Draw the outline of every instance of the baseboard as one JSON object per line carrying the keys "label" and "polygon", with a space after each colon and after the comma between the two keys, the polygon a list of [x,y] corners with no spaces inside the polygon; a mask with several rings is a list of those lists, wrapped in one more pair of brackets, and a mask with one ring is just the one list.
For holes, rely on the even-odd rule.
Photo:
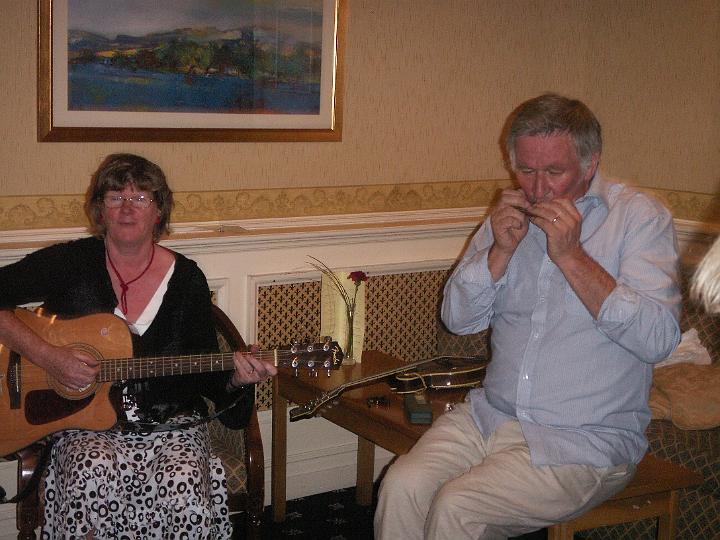
{"label": "baseboard", "polygon": [[18,534],[16,526],[15,505],[13,504],[0,504],[0,540],[15,540]]}
{"label": "baseboard", "polygon": [[[0,540],[13,540],[17,538],[16,517],[15,513],[16,505],[12,504],[0,504]],[[8,499],[14,496],[16,492],[17,461],[0,461],[0,484],[6,492],[6,495]]]}
{"label": "baseboard", "polygon": [[[291,423],[287,419],[287,460],[286,499],[290,500],[356,485],[357,457],[357,436],[350,432],[322,418],[313,418]],[[265,458],[265,506],[270,504],[272,461],[270,456],[272,448],[271,411],[261,411],[258,416],[263,442]],[[376,480],[395,455],[386,450],[376,447],[375,454],[375,476]]]}

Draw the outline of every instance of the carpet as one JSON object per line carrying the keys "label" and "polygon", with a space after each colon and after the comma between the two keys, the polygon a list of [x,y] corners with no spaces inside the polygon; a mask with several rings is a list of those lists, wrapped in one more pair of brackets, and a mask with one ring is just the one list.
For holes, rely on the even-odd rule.
{"label": "carpet", "polygon": [[[374,504],[368,507],[359,506],[355,501],[355,488],[352,487],[287,501],[285,522],[274,523],[270,506],[265,507],[263,515],[262,532],[262,540],[280,540],[284,539],[303,540],[373,540],[373,524]],[[516,540],[546,540],[546,531],[542,530],[516,538]],[[236,525],[236,538],[243,538],[244,526],[241,515]]]}

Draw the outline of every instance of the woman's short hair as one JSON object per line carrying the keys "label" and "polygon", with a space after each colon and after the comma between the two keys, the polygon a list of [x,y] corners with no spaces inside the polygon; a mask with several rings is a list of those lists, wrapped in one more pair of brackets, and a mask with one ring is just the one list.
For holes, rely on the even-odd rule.
{"label": "woman's short hair", "polygon": [[159,166],[148,160],[138,155],[122,153],[108,155],[103,161],[93,176],[87,192],[85,207],[86,212],[90,221],[90,230],[95,236],[104,237],[106,231],[106,227],[101,216],[103,207],[105,194],[109,191],[121,191],[128,185],[132,184],[137,190],[150,191],[159,211],[159,219],[154,228],[153,238],[156,242],[160,237],[169,232],[169,223],[173,205],[173,195],[167,183],[165,175]]}
{"label": "woman's short hair", "polygon": [[573,139],[579,161],[584,170],[590,165],[593,155],[602,153],[602,137],[600,124],[595,116],[585,104],[578,100],[572,99],[555,94],[545,94],[522,103],[511,115],[509,126],[506,131],[505,142],[505,149],[510,160],[511,167],[515,167],[515,145],[518,138],[522,136],[544,136],[566,134],[570,135]]}

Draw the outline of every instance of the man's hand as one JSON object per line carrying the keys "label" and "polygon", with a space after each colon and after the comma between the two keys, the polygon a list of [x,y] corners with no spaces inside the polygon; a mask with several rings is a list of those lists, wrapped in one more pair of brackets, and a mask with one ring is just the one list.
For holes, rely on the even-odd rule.
{"label": "man's hand", "polygon": [[491,212],[491,223],[494,239],[494,243],[488,255],[488,264],[492,277],[496,281],[506,272],[507,265],[518,246],[528,231],[528,213],[531,206],[521,189],[507,189],[502,192],[499,202]]}
{"label": "man's hand", "polygon": [[606,270],[585,251],[580,242],[582,226],[582,218],[572,202],[566,199],[555,199],[551,201],[539,203],[532,207],[532,222],[546,233],[548,256],[563,273],[569,284],[593,317],[597,317],[604,301],[616,286],[616,281]]}
{"label": "man's hand", "polygon": [[555,200],[539,203],[532,207],[532,222],[545,232],[547,239],[547,246],[548,256],[557,266],[562,268],[564,263],[568,262],[570,258],[580,259],[584,254],[580,241],[582,226],[582,218],[572,202],[566,199],[555,199]]}

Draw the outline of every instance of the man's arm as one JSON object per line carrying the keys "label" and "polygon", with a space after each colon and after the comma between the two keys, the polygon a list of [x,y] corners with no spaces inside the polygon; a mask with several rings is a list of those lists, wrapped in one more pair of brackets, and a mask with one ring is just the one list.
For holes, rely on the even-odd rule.
{"label": "man's arm", "polygon": [[441,309],[441,317],[447,328],[452,332],[462,335],[478,332],[488,327],[493,312],[492,307],[496,292],[496,285],[488,266],[488,255],[494,242],[491,228],[486,221],[475,235],[463,256],[445,285]]}
{"label": "man's arm", "polygon": [[547,233],[548,255],[563,273],[570,286],[596,321],[597,327],[611,339],[647,361],[654,362],[664,359],[677,345],[680,335],[678,322],[680,296],[677,281],[677,252],[672,218],[666,210],[646,197],[637,194],[628,200],[626,230],[616,232],[623,238],[621,258],[617,278],[613,276],[585,251],[580,243],[581,217],[571,202],[564,200],[557,200],[537,206],[532,210],[539,215],[532,220]]}
{"label": "man's arm", "polygon": [[448,329],[457,334],[468,334],[481,331],[488,327],[492,311],[492,305],[497,288],[504,278],[509,263],[517,248],[528,232],[528,214],[522,210],[530,206],[523,192],[518,189],[506,189],[502,193],[498,203],[473,239],[466,252],[445,286],[441,313],[441,317]]}
{"label": "man's arm", "polygon": [[581,248],[577,253],[563,261],[562,266],[558,265],[570,286],[595,320],[597,319],[603,303],[616,287],[616,280],[599,264]]}

